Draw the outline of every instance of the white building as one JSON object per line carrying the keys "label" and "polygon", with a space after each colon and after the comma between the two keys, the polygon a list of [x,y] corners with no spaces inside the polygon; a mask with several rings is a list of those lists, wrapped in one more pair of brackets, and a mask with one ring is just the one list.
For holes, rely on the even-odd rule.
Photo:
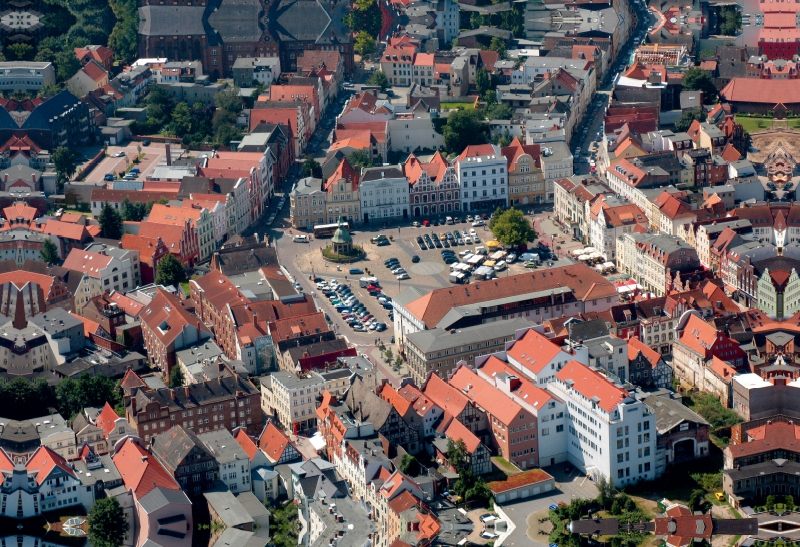
{"label": "white building", "polygon": [[217,461],[219,468],[219,478],[229,490],[235,493],[252,491],[251,480],[251,470],[250,459],[247,453],[228,430],[220,429],[215,431],[199,434],[198,438],[202,441]]}
{"label": "white building", "polygon": [[507,160],[502,154],[499,146],[488,144],[468,146],[457,159],[455,164],[457,176],[461,186],[462,212],[481,211],[493,211],[498,207],[508,207],[508,197]]}
{"label": "white building", "polygon": [[316,398],[325,390],[326,382],[321,375],[313,371],[308,371],[298,374],[287,371],[276,371],[260,379],[262,397],[261,402],[262,410],[269,416],[275,417],[285,431],[295,433],[313,431],[316,427]]}
{"label": "white building", "polygon": [[648,228],[648,219],[638,206],[627,201],[610,195],[604,195],[594,202],[588,215],[590,242],[593,247],[609,261],[615,261],[617,257],[617,246],[618,238],[627,233],[633,233],[634,229],[639,225],[645,232]]}
{"label": "white building", "polygon": [[391,141],[391,151],[411,152],[418,150],[433,150],[445,148],[443,135],[435,131],[430,113],[420,106],[417,110],[406,112],[397,112],[394,119],[388,120],[388,129]]}
{"label": "white building", "polygon": [[[127,292],[140,284],[140,273],[138,251],[118,249],[101,244],[90,245],[91,250],[72,249],[64,262],[63,267],[81,272],[98,281],[105,292],[112,289],[116,291]],[[112,254],[120,254],[120,258]],[[115,251],[124,251],[124,253],[119,253]]]}
{"label": "white building", "polygon": [[656,437],[655,416],[652,410],[643,403],[634,399],[625,389],[612,383],[600,373],[576,361],[570,361],[548,386],[548,390],[567,403],[567,427],[564,433],[567,437],[568,460],[595,480],[604,475],[618,487],[644,480],[656,479]]}
{"label": "white building", "polygon": [[12,62],[0,62],[0,90],[7,91],[25,90],[32,91],[37,91],[46,85],[55,83],[55,70],[53,64],[49,62],[10,61]]}
{"label": "white building", "polygon": [[[543,173],[546,181],[551,181],[571,176],[574,174],[573,157],[566,142],[561,141],[542,143],[540,157]],[[553,200],[552,182],[547,188],[548,200]]]}
{"label": "white building", "polygon": [[378,223],[408,218],[409,214],[409,184],[401,168],[392,166],[393,167],[375,167],[364,169],[361,176],[360,187],[360,195],[362,202],[363,223]]}

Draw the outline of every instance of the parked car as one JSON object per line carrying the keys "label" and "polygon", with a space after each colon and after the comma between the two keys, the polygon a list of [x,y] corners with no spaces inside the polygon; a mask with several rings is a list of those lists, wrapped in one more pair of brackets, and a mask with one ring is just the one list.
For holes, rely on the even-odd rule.
{"label": "parked car", "polygon": [[412,263],[419,263],[420,261],[420,257],[417,255],[413,255],[412,258]]}
{"label": "parked car", "polygon": [[397,279],[400,280],[406,280],[410,278],[408,274],[404,272],[396,276]]}
{"label": "parked car", "polygon": [[352,275],[359,275],[364,273],[365,272],[361,269],[357,268],[351,268],[348,272]]}

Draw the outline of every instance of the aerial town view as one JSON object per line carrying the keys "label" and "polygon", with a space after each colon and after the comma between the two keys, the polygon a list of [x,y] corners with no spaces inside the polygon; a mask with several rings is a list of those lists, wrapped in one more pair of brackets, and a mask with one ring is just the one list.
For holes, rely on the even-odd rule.
{"label": "aerial town view", "polygon": [[800,0],[0,0],[0,547],[734,547],[800,547],[800,196]]}

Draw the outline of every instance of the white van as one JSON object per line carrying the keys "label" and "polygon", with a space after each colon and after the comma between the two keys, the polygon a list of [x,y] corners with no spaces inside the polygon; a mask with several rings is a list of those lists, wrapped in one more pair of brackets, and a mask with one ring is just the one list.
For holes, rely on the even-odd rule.
{"label": "white van", "polygon": [[494,266],[494,270],[496,271],[500,271],[504,270],[507,266],[506,262],[502,260],[499,260]]}
{"label": "white van", "polygon": [[359,285],[361,288],[365,288],[374,283],[378,282],[378,279],[375,277],[362,277],[359,281]]}
{"label": "white van", "polygon": [[293,241],[297,243],[309,243],[310,241],[310,237],[306,235],[302,235],[298,234],[300,235],[295,235]]}
{"label": "white van", "polygon": [[446,224],[451,225],[455,224],[454,223],[453,218],[449,216],[447,216],[446,219]]}

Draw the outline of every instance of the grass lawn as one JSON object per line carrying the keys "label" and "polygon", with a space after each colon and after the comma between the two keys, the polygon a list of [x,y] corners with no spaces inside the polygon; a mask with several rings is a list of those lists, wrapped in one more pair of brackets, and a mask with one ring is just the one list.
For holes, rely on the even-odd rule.
{"label": "grass lawn", "polygon": [[455,110],[462,108],[466,110],[474,109],[473,103],[457,102],[450,102],[444,103],[444,102],[440,104],[441,109],[444,110],[448,109]]}
{"label": "grass lawn", "polygon": [[491,460],[499,469],[509,476],[517,474],[521,472],[517,467],[505,459],[499,456],[497,457],[492,457]]}
{"label": "grass lawn", "polygon": [[736,116],[735,121],[743,126],[743,128],[747,133],[751,134],[768,129],[772,126],[773,120],[770,118],[760,118],[741,116]]}

